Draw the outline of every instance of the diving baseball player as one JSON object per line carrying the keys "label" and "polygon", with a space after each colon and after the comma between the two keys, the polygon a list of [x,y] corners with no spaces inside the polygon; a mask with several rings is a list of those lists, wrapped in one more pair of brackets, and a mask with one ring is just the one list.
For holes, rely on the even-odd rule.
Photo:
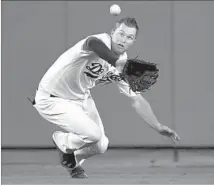
{"label": "diving baseball player", "polygon": [[148,102],[144,99],[142,95],[133,91],[121,75],[123,68],[127,61],[127,55],[126,51],[133,45],[137,37],[139,29],[135,18],[127,17],[118,21],[110,34],[106,33],[91,35],[75,44],[75,45],[63,53],[48,70],[40,81],[35,97],[34,106],[42,117],[48,121],[64,129],[66,131],[57,131],[53,133],[52,138],[60,154],[60,162],[68,171],[72,178],[87,178],[85,171],[81,166],[84,160],[92,156],[103,153],[107,150],[109,141],[105,134],[103,124],[98,112],[94,101],[91,96],[90,91],[93,87],[110,83],[115,83],[118,87],[120,92],[133,100],[133,107],[137,112],[149,125],[160,133],[175,140],[179,140],[178,135],[171,129],[159,123]]}

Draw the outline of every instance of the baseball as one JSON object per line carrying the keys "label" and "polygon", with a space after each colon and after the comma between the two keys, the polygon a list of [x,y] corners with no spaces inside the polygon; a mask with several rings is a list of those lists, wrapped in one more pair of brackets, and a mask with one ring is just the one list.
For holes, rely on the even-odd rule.
{"label": "baseball", "polygon": [[119,5],[115,4],[111,5],[110,9],[110,13],[113,15],[119,15],[121,13],[121,9]]}

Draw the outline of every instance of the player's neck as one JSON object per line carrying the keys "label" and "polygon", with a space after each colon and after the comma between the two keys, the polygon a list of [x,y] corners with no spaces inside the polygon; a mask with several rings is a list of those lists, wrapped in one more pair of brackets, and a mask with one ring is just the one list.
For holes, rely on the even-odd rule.
{"label": "player's neck", "polygon": [[119,54],[112,49],[112,51],[117,57],[118,55],[118,59],[119,58],[121,54]]}

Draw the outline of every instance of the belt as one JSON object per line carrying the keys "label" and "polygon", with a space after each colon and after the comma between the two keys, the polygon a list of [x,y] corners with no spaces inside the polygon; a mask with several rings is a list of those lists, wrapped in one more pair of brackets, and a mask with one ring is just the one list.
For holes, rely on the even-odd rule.
{"label": "belt", "polygon": [[[35,98],[32,100],[28,97],[27,96],[28,100],[33,104],[31,105],[35,105],[36,103]],[[57,97],[57,96],[50,94],[50,97]]]}

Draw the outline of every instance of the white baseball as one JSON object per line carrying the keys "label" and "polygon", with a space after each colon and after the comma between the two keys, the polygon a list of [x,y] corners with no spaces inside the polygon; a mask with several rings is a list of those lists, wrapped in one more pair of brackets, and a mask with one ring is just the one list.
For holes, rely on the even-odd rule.
{"label": "white baseball", "polygon": [[115,4],[111,5],[110,9],[110,13],[113,15],[119,15],[121,13],[121,9],[119,5]]}

